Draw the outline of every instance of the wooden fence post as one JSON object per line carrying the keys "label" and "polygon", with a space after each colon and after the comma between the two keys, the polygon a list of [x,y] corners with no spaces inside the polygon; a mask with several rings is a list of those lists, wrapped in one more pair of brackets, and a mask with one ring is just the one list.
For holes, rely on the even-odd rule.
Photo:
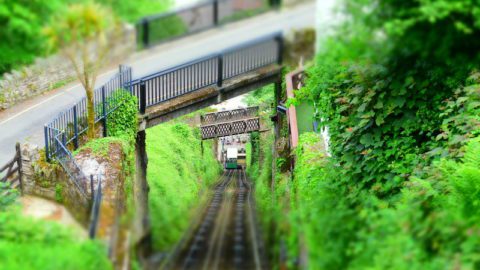
{"label": "wooden fence post", "polygon": [[22,158],[21,154],[20,143],[17,142],[16,145],[16,154],[18,170],[20,187],[20,191],[23,196],[23,183],[22,162]]}

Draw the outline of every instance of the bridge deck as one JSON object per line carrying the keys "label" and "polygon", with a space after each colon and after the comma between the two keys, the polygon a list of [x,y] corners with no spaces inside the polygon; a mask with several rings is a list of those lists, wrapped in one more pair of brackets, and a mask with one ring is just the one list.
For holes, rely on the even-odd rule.
{"label": "bridge deck", "polygon": [[273,64],[254,71],[229,79],[225,80],[222,87],[214,86],[207,87],[175,98],[168,101],[147,108],[145,114],[140,116],[140,130],[151,127],[203,108],[220,103],[228,99],[235,97],[264,86],[279,81],[281,76],[281,65]]}

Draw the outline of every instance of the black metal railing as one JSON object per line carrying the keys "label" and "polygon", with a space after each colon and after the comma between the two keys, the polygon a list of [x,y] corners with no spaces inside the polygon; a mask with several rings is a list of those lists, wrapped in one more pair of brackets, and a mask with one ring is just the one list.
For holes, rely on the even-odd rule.
{"label": "black metal railing", "polygon": [[92,239],[96,238],[98,226],[100,214],[100,208],[103,194],[102,193],[102,184],[101,184],[103,177],[102,175],[98,175],[97,178],[97,185],[96,183],[97,188],[95,189],[94,179],[93,174],[90,178],[91,198],[92,206],[90,214],[89,233],[89,237]]}
{"label": "black metal railing", "polygon": [[[86,98],[83,98],[72,107],[62,112],[53,120],[44,126],[45,144],[45,152],[47,160],[54,158],[59,162],[75,185],[82,196],[87,196],[87,185],[88,179],[84,174],[76,162],[69,148],[74,149],[79,147],[81,136],[88,130],[87,117],[87,103]],[[103,130],[103,135],[107,136],[107,116],[117,108],[121,103],[120,101],[125,97],[125,93],[117,90],[124,89],[126,84],[131,81],[131,68],[120,65],[119,72],[103,85],[95,90],[94,95],[95,123],[102,122]]]}
{"label": "black metal railing", "polygon": [[282,63],[283,45],[283,37],[281,33],[276,33],[229,49],[223,52],[215,54],[163,71],[149,75],[131,82],[129,86],[133,94],[138,97],[140,113],[144,113],[146,108],[204,88],[216,85],[222,87],[224,80],[232,78],[258,69],[269,65]]}
{"label": "black metal railing", "polygon": [[165,13],[144,17],[136,24],[137,32],[137,42],[139,46],[144,48],[165,41],[201,31],[220,25],[258,14],[280,6],[282,0],[208,0],[184,8]]}
{"label": "black metal railing", "polygon": [[[83,98],[70,108],[62,112],[52,121],[44,126],[46,156],[48,160],[56,156],[59,152],[64,151],[61,146],[67,150],[67,145],[73,144],[74,148],[78,148],[80,136],[86,132],[88,128],[87,119],[87,98]],[[106,119],[108,114],[115,110],[120,103],[119,101],[124,97],[123,93],[117,90],[124,88],[131,80],[131,67],[120,66],[119,72],[112,77],[109,81],[94,91],[95,123],[102,121],[103,127],[103,134],[107,133]]]}

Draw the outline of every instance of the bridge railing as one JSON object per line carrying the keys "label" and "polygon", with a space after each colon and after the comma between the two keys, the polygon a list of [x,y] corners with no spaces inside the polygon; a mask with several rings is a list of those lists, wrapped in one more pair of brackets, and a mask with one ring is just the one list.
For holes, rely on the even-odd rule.
{"label": "bridge railing", "polygon": [[[88,128],[87,119],[87,98],[83,98],[71,107],[63,111],[55,118],[44,126],[46,156],[48,160],[54,157],[63,150],[58,143],[59,142],[65,147],[72,144],[75,149],[79,147],[80,136],[86,132]],[[120,70],[108,81],[103,85],[94,91],[95,123],[106,120],[107,115],[116,109],[119,105],[119,101],[122,97],[122,93],[116,90],[124,88],[127,83],[131,81],[131,68],[120,65]],[[103,130],[106,134],[106,126],[104,122]]]}
{"label": "bridge railing", "polygon": [[102,186],[101,184],[103,177],[102,175],[97,175],[97,185],[96,183],[97,188],[95,190],[94,178],[93,174],[90,177],[91,198],[92,204],[92,208],[90,213],[89,232],[89,236],[92,240],[96,237],[97,233],[100,215],[100,208],[102,201],[103,194],[102,193]]}
{"label": "bridge railing", "polygon": [[273,64],[281,64],[283,51],[283,37],[281,33],[277,33],[232,48],[218,54],[214,54],[170,69],[149,75],[131,82],[129,86],[133,94],[139,98],[139,111],[144,114],[146,108],[178,97],[207,87],[216,85],[220,87],[223,85],[223,81]]}
{"label": "bridge railing", "polygon": [[137,42],[139,46],[144,48],[151,45],[201,31],[220,25],[267,11],[280,5],[281,0],[208,0],[190,6],[165,13],[144,17],[136,24],[137,32]]}

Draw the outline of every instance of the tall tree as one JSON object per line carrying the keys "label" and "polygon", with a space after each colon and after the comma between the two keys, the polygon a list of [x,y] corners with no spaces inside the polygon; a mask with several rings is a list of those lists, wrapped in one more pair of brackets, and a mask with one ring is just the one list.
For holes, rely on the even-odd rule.
{"label": "tall tree", "polygon": [[83,86],[87,99],[87,108],[88,128],[87,135],[90,139],[95,138],[95,119],[94,96],[94,89],[98,73],[101,68],[110,55],[112,46],[118,39],[120,35],[119,24],[108,9],[94,2],[89,2],[85,3],[69,5],[67,9],[62,11],[55,15],[49,27],[45,28],[45,33],[49,38],[50,44],[52,48],[59,49],[71,63],[78,79]]}

